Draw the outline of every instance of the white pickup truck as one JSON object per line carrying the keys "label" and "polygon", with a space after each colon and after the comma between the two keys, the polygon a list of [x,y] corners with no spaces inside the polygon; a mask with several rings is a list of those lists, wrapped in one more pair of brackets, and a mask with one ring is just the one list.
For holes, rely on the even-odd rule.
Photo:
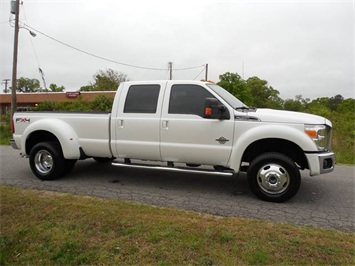
{"label": "white pickup truck", "polygon": [[138,167],[221,175],[232,175],[247,171],[249,187],[256,196],[263,200],[277,202],[283,202],[293,197],[297,192],[301,183],[300,169],[308,169],[311,176],[333,171],[335,160],[331,147],[332,124],[328,119],[308,114],[267,109],[255,109],[247,107],[239,100],[222,88],[213,83],[197,81],[150,81],[146,82],[123,82],[118,88],[110,114],[84,113],[32,112],[16,112],[13,118],[13,147],[21,150],[22,155],[28,156],[31,169],[36,176],[43,180],[52,180],[69,173],[73,168],[77,160],[92,158],[99,162],[111,162],[114,166]]}

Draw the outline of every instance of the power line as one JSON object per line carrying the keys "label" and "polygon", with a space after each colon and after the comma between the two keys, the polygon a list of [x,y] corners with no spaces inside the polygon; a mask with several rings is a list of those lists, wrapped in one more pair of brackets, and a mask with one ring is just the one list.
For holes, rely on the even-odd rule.
{"label": "power line", "polygon": [[[46,84],[46,82],[43,70],[41,68],[37,52],[35,48],[34,43],[31,36],[30,38],[29,36],[31,43],[32,47],[37,61],[38,67],[39,72],[42,78],[43,83],[45,91],[48,91]],[[27,18],[24,6],[22,6],[24,17],[26,22],[27,22]]]}
{"label": "power line", "polygon": [[[70,48],[85,54],[102,60],[121,65],[134,68],[149,70],[160,71],[165,71],[169,69],[167,68],[158,68],[139,66],[125,63],[110,59],[100,56],[94,54],[75,47],[52,37],[24,23],[25,26],[46,37],[52,40]],[[197,68],[204,67],[204,65],[199,65],[199,66],[180,68],[172,69],[177,71],[194,69]]]}
{"label": "power line", "polygon": [[204,66],[204,67],[198,74],[197,76],[196,74],[196,77],[192,80],[196,80],[198,77],[199,75],[200,77],[200,75],[204,70],[205,72],[206,66]]}
{"label": "power line", "polygon": [[200,65],[198,66],[191,67],[181,68],[173,68],[173,70],[177,71],[186,70],[197,69],[195,68],[205,67],[205,65]]}

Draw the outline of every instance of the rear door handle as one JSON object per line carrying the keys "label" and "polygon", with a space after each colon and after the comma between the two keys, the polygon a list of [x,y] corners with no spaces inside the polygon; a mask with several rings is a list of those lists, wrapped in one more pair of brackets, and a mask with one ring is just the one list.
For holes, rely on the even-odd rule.
{"label": "rear door handle", "polygon": [[119,128],[123,128],[124,122],[124,120],[120,119],[118,120],[117,121],[117,125]]}

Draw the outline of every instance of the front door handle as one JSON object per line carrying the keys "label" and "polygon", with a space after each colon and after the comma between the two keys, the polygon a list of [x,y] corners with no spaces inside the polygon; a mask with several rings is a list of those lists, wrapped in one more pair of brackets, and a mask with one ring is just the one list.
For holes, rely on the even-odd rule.
{"label": "front door handle", "polygon": [[169,121],[165,120],[163,120],[162,123],[162,129],[164,130],[168,130],[169,128]]}

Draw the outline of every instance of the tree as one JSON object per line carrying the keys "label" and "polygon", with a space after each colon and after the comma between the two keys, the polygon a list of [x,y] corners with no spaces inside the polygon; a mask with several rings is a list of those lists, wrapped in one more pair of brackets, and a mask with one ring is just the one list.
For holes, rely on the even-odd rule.
{"label": "tree", "polygon": [[301,96],[303,95],[296,95],[295,98],[295,100],[291,99],[287,99],[285,100],[283,105],[285,110],[294,111],[300,112],[305,110],[306,109],[308,104],[310,101],[309,97],[305,99]]}
{"label": "tree", "polygon": [[333,111],[337,110],[338,106],[344,101],[344,97],[341,95],[339,94],[335,96],[330,98],[328,103],[328,107],[329,107],[331,111]]}
{"label": "tree", "polygon": [[128,80],[128,78],[126,74],[110,69],[108,69],[104,71],[100,70],[93,76],[94,80],[94,83],[90,83],[92,84],[85,86],[80,87],[80,91],[116,91],[121,82],[129,81]]}
{"label": "tree", "polygon": [[330,119],[331,115],[331,111],[329,107],[329,98],[327,97],[323,97],[312,100],[310,103],[308,103],[305,111],[309,113],[316,114]]}
{"label": "tree", "polygon": [[62,92],[66,89],[65,88],[64,86],[59,86],[59,87],[55,84],[53,83],[49,85],[50,90],[53,92]]}
{"label": "tree", "polygon": [[[348,113],[355,114],[355,99],[351,98],[345,100],[343,100],[339,106],[338,105],[337,111],[344,113]],[[355,126],[355,122],[353,119],[354,124]]]}
{"label": "tree", "polygon": [[262,108],[268,108],[281,109],[283,101],[282,100],[278,95],[279,95],[279,91],[275,89],[271,86],[268,86],[268,82],[266,80],[262,80],[255,76],[250,78],[246,81],[246,85],[249,91],[250,91],[253,98],[253,103],[255,107]]}
{"label": "tree", "polygon": [[220,81],[217,84],[235,96],[247,105],[251,105],[253,103],[253,99],[249,89],[246,85],[245,79],[244,81],[239,74],[235,73],[226,72],[225,74],[219,76]]}
{"label": "tree", "polygon": [[34,92],[41,91],[40,83],[39,80],[35,79],[32,79],[21,77],[18,79],[17,80],[17,90],[20,92]]}
{"label": "tree", "polygon": [[90,108],[95,111],[103,111],[110,112],[112,108],[114,98],[110,96],[102,95],[98,95],[98,96],[94,98],[91,102]]}

